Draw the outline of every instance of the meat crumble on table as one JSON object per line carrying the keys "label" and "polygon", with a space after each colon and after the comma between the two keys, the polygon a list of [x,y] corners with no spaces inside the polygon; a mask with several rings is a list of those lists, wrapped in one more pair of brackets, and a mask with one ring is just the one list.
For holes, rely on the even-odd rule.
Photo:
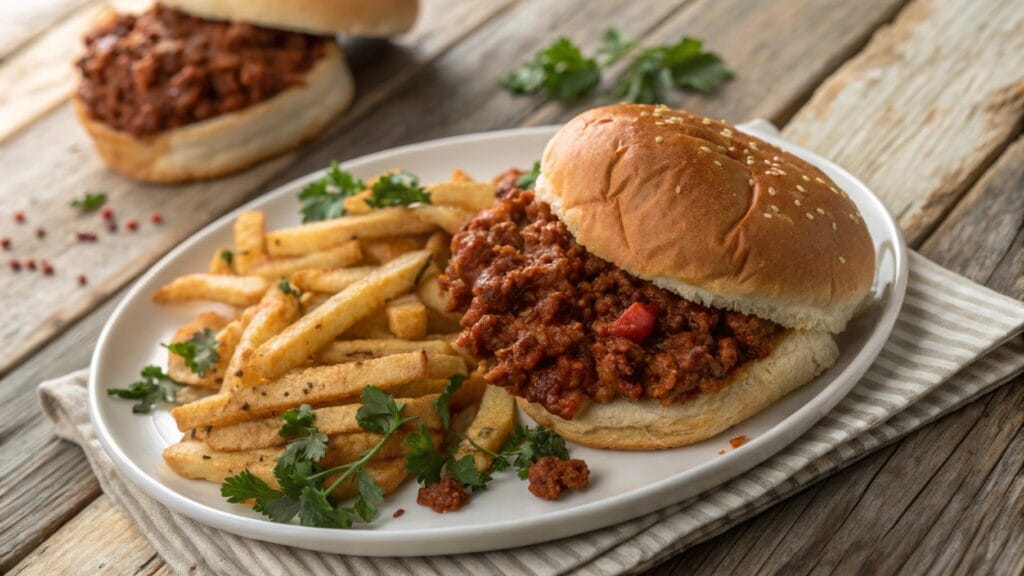
{"label": "meat crumble on table", "polygon": [[453,310],[464,313],[457,343],[479,358],[494,358],[485,379],[570,420],[589,398],[605,404],[619,397],[656,399],[666,406],[726,387],[729,375],[746,362],[769,355],[775,338],[784,330],[776,324],[754,316],[702,306],[638,278],[593,255],[576,242],[566,227],[533,192],[517,188],[510,175],[499,186],[497,204],[477,217],[452,239],[452,258],[440,283],[451,292]]}

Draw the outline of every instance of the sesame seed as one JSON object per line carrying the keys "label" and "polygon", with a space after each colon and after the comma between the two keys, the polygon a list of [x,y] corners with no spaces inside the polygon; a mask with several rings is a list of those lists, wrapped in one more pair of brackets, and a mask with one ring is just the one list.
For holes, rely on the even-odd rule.
{"label": "sesame seed", "polygon": [[837,226],[836,222],[832,222],[831,226],[832,226],[833,231],[835,231],[837,230]]}
{"label": "sesame seed", "polygon": [[801,175],[802,179],[809,182],[810,180],[810,178],[806,175]]}
{"label": "sesame seed", "polygon": [[736,146],[729,146],[728,149],[729,152],[734,152],[736,148],[734,147]]}
{"label": "sesame seed", "polygon": [[766,164],[771,165],[771,162],[767,159],[763,159],[763,162]]}
{"label": "sesame seed", "polygon": [[706,153],[711,153],[712,151],[709,147],[705,146],[701,146],[700,149],[702,151]]}
{"label": "sesame seed", "polygon": [[824,184],[825,182],[822,178],[818,177],[815,177],[815,180],[816,182]]}
{"label": "sesame seed", "polygon": [[719,152],[724,153],[726,152],[726,148],[724,146],[718,145],[715,147],[717,148]]}
{"label": "sesame seed", "polygon": [[680,194],[681,192],[681,185],[677,185],[675,188],[675,192],[676,194]]}
{"label": "sesame seed", "polygon": [[774,162],[778,162],[781,160],[779,156],[775,155],[772,159]]}
{"label": "sesame seed", "polygon": [[748,185],[752,187],[755,185],[755,181],[753,179],[749,179],[748,181]]}
{"label": "sesame seed", "polygon": [[758,148],[756,142],[750,142],[749,147],[757,152]]}
{"label": "sesame seed", "polygon": [[801,201],[799,199],[795,199],[794,202],[795,205],[797,206],[801,206]]}
{"label": "sesame seed", "polygon": [[780,169],[776,169],[778,175],[782,175],[784,176],[788,174],[784,171]]}
{"label": "sesame seed", "polygon": [[830,190],[836,193],[838,193],[838,190],[833,186],[829,186]]}
{"label": "sesame seed", "polygon": [[776,196],[776,192],[774,188],[773,187],[769,187],[768,190],[768,194],[772,196]]}
{"label": "sesame seed", "polygon": [[714,160],[713,163],[717,166],[721,167],[722,165],[720,161],[716,160]]}
{"label": "sesame seed", "polygon": [[796,189],[801,192],[806,192],[806,191],[802,185],[796,185]]}
{"label": "sesame seed", "polygon": [[702,124],[706,125],[710,125],[711,123],[711,121],[709,119],[705,118],[702,120]]}
{"label": "sesame seed", "polygon": [[775,205],[770,205],[769,207],[773,212],[777,213],[780,211],[778,207]]}
{"label": "sesame seed", "polygon": [[805,216],[810,220],[814,220],[814,218],[813,214],[809,213],[805,213]]}
{"label": "sesame seed", "polygon": [[657,126],[664,126],[666,123],[662,121],[656,121],[654,124]]}
{"label": "sesame seed", "polygon": [[665,139],[661,136],[657,136],[655,139],[655,142],[658,143],[662,143],[664,140]]}
{"label": "sesame seed", "polygon": [[771,213],[764,212],[766,213],[763,213],[764,218],[770,219],[773,217]]}
{"label": "sesame seed", "polygon": [[844,257],[840,256],[838,257],[839,261],[841,264],[845,264],[846,263],[846,259]]}
{"label": "sesame seed", "polygon": [[849,218],[852,222],[856,222],[856,220],[855,216],[851,213],[852,214],[848,214]]}
{"label": "sesame seed", "polygon": [[747,165],[752,165],[755,163],[753,158],[747,158],[747,162],[746,160]]}
{"label": "sesame seed", "polygon": [[650,114],[646,111],[641,111],[639,115],[641,118],[646,117]]}
{"label": "sesame seed", "polygon": [[824,215],[826,214],[824,210],[820,208],[816,208],[815,212],[816,211],[819,215]]}

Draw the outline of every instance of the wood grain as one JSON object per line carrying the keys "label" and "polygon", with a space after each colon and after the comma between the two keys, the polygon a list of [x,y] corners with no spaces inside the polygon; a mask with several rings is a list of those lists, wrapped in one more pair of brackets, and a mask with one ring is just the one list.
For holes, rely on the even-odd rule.
{"label": "wood grain", "polygon": [[916,246],[1019,132],[1024,114],[1024,58],[1010,56],[1024,53],[1024,5],[1015,0],[958,0],[942,1],[918,0],[909,5],[891,25],[879,31],[865,49],[819,87],[812,99],[785,128],[784,136],[824,155],[859,176],[880,196],[899,219],[909,242]]}
{"label": "wood grain", "polygon": [[[9,572],[10,576],[52,575],[91,575],[101,572],[153,576],[174,574],[172,570],[159,557],[129,519],[119,511],[108,497],[102,496],[91,503],[83,513],[60,528],[46,544],[37,549]],[[88,546],[81,545],[83,541],[90,542]]]}
{"label": "wood grain", "polygon": [[[9,237],[14,245],[6,257],[48,259],[57,270],[54,277],[0,270],[6,288],[0,295],[0,305],[8,311],[7,321],[0,326],[0,346],[7,352],[0,361],[0,374],[4,373],[37,347],[128,282],[153,261],[210,220],[230,210],[263,188],[267,179],[293,161],[299,153],[288,154],[237,175],[210,182],[173,187],[140,184],[111,173],[95,158],[90,142],[74,120],[69,106],[63,105],[31,125],[0,147],[0,167],[6,176],[0,184],[0,237]],[[505,8],[504,2],[469,3],[446,0],[430,3],[417,28],[397,46],[378,41],[353,42],[348,48],[360,93],[359,102],[338,122],[340,127],[371,111],[375,104],[397,90],[401,80],[428,65],[454,43]],[[67,204],[87,191],[106,191],[122,225],[130,217],[144,222],[139,233],[106,233],[98,215],[80,216]],[[76,242],[76,231],[99,233],[99,243]],[[161,211],[166,221],[162,227],[149,226],[147,219],[153,211]],[[21,226],[13,223],[12,214],[24,210],[29,221]],[[75,278],[84,271],[88,276],[88,288],[80,288]],[[46,239],[38,240],[34,231],[41,226],[47,230]],[[46,161],[39,161],[40,153],[45,153]]]}

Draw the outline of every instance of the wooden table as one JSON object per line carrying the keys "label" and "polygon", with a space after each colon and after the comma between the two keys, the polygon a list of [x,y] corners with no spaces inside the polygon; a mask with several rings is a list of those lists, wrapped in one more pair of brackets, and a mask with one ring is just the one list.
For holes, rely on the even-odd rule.
{"label": "wooden table", "polygon": [[[710,96],[673,94],[668,103],[736,122],[762,116],[781,126],[786,137],[837,161],[867,182],[897,215],[912,247],[949,268],[1011,296],[1024,298],[1024,26],[1024,4],[1016,0],[876,0],[865,2],[810,0],[614,0],[428,0],[415,31],[395,41],[346,42],[359,89],[356,103],[322,138],[298,151],[223,180],[172,187],[144,185],[112,174],[98,161],[66,102],[75,80],[68,66],[82,29],[98,8],[92,0],[46,0],[0,6],[0,237],[11,237],[17,257],[49,258],[57,270],[53,277],[0,269],[0,350],[0,572],[35,574],[170,572],[147,542],[100,491],[79,448],[56,439],[35,400],[37,382],[86,366],[99,331],[127,284],[163,254],[220,214],[283,183],[339,159],[440,136],[563,121],[596,101],[566,105],[507,95],[496,87],[500,77],[541,46],[566,33],[591,52],[610,23],[647,44],[674,41],[685,34],[701,37],[737,71],[737,78]],[[902,439],[738,526],[656,567],[656,574],[952,573],[1005,574],[1024,572],[1024,386],[1021,379]],[[106,191],[119,216],[144,220],[140,233],[104,234],[96,244],[78,243],[72,233],[97,227],[66,206],[71,199],[93,190]],[[145,222],[154,210],[165,215],[161,227]],[[11,218],[23,210],[29,222],[18,226]],[[80,287],[75,278],[84,272],[89,285]],[[46,228],[46,238],[35,238],[36,227]]]}

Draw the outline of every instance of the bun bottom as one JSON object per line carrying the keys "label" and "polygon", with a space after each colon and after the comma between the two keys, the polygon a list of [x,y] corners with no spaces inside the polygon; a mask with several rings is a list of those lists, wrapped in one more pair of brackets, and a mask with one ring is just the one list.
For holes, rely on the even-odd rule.
{"label": "bun bottom", "polygon": [[829,334],[823,331],[792,330],[782,335],[769,356],[746,364],[734,373],[729,384],[718,392],[702,395],[690,401],[665,407],[655,400],[616,400],[607,404],[592,403],[572,420],[566,420],[552,414],[540,405],[517,398],[520,407],[539,424],[552,429],[568,440],[588,447],[624,450],[652,450],[670,448],[691,444],[710,438],[765,409],[833,365],[838,357],[838,348]]}
{"label": "bun bottom", "polygon": [[305,75],[301,84],[291,87],[269,99],[238,111],[220,115],[204,121],[141,137],[113,129],[89,116],[84,105],[75,97],[74,102],[76,114],[90,136],[100,157],[114,170],[143,181],[169,183],[214,178],[249,167],[267,158],[286,152],[319,135],[351,102],[354,92],[354,84],[351,73],[339,48],[329,42],[326,52]]}

